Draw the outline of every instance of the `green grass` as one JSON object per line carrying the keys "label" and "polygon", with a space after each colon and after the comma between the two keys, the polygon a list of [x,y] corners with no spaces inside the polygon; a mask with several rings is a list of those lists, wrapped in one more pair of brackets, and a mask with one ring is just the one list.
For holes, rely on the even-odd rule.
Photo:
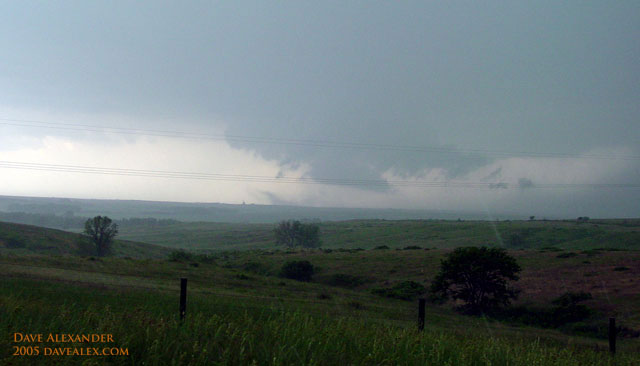
{"label": "green grass", "polygon": [[[212,255],[175,261],[154,258],[168,255],[168,248],[140,246],[139,259],[122,257],[94,258],[71,255],[76,234],[21,225],[0,225],[0,267],[3,277],[0,294],[0,364],[19,364],[279,365],[640,365],[640,339],[620,338],[615,363],[606,351],[606,339],[576,335],[569,329],[544,329],[457,314],[450,304],[443,306],[427,305],[425,333],[416,332],[417,303],[374,295],[372,289],[389,288],[404,281],[414,281],[428,286],[445,254],[458,245],[496,244],[496,230],[503,237],[515,232],[525,237],[522,247],[508,249],[524,270],[517,285],[523,290],[518,304],[542,306],[568,291],[586,291],[594,296],[586,304],[596,310],[596,322],[605,322],[609,316],[616,316],[619,325],[640,330],[640,251],[634,249],[637,221],[611,221],[586,223],[564,222],[502,222],[493,224],[480,222],[390,221],[359,221],[322,224],[322,235],[329,250],[284,250],[273,247],[271,226],[203,223],[177,224],[166,232],[138,232],[142,236],[162,238],[167,245],[174,245],[182,234],[192,238],[189,247],[208,251],[210,243],[217,243]],[[129,349],[129,357],[45,357],[33,358],[12,356],[12,333],[111,333],[117,346]],[[293,260],[309,260],[318,271],[311,282],[305,283],[277,277],[283,263]],[[181,326],[177,319],[179,279],[189,278],[188,317]],[[6,248],[10,236],[28,244],[22,248]],[[556,232],[559,242],[550,245],[549,239]],[[401,250],[416,245],[426,249]],[[570,251],[576,255],[557,257]],[[384,244],[391,248],[374,250]],[[364,250],[338,249],[343,248],[368,248]],[[624,250],[596,249],[606,247]]]}
{"label": "green grass", "polygon": [[[463,327],[446,328],[430,325],[420,334],[411,323],[388,323],[362,316],[331,313],[253,301],[249,298],[216,296],[198,291],[190,292],[187,320],[181,326],[176,318],[176,291],[147,290],[143,292],[124,288],[82,286],[13,278],[0,284],[0,328],[9,331],[0,341],[4,361],[14,365],[44,364],[69,365],[84,364],[215,365],[452,365],[633,365],[640,361],[638,355],[622,347],[614,362],[601,345],[587,346],[583,344],[538,337],[523,330],[519,337],[508,336],[508,332],[487,323],[486,328],[467,324]],[[109,345],[127,349],[130,356],[86,357],[75,356],[57,357],[40,357],[14,356],[11,338],[14,332],[29,333],[105,333],[113,335],[114,343]],[[39,347],[90,347],[96,344],[78,344],[44,343]]]}
{"label": "green grass", "polygon": [[[553,247],[565,249],[579,249],[584,250],[598,248],[640,249],[640,220],[600,220],[583,223],[572,221],[464,221],[416,220],[398,221],[376,220],[355,220],[351,221],[319,223],[323,248],[361,248],[368,249],[385,245],[391,248],[403,248],[409,246],[419,246],[427,248],[453,248],[463,246],[499,245],[512,249]],[[274,248],[275,244],[273,230],[276,225],[264,224],[240,224],[200,222],[196,223],[183,222],[156,228],[140,227],[125,227],[120,234],[122,238],[161,245],[169,247],[212,251]]]}

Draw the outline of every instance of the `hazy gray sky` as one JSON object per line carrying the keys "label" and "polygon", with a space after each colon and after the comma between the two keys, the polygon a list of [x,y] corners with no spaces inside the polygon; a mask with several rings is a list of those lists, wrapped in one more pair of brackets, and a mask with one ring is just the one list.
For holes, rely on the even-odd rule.
{"label": "hazy gray sky", "polygon": [[[584,185],[620,183],[640,186],[640,1],[434,2],[375,2],[371,1],[275,2],[33,2],[3,2],[0,6],[0,130],[0,160],[16,162],[314,179],[355,179],[422,182],[508,183],[507,188],[363,186],[336,187],[324,185],[100,175],[0,168],[0,194],[218,202],[287,203],[298,205],[412,208],[466,210],[558,216],[640,216],[640,187],[616,188]],[[221,135],[295,140],[296,144],[255,143],[244,139],[211,140],[110,133],[24,126],[36,124],[8,120],[25,120],[142,129],[162,129]],[[296,143],[300,140],[314,140],[428,147],[422,151],[341,148]],[[490,154],[486,151],[505,151],[509,154]],[[518,152],[553,153],[545,156]],[[608,159],[584,158],[595,155]]]}

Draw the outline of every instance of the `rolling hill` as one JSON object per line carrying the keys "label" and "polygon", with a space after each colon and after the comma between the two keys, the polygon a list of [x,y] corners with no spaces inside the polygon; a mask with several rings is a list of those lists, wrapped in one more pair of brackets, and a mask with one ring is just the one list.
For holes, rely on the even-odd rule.
{"label": "rolling hill", "polygon": [[[7,254],[39,254],[62,255],[78,254],[91,255],[90,246],[82,235],[59,230],[28,225],[0,222],[0,253]],[[170,249],[157,245],[135,242],[127,240],[115,240],[113,247],[113,255],[121,257],[144,258],[163,258],[169,253]]]}

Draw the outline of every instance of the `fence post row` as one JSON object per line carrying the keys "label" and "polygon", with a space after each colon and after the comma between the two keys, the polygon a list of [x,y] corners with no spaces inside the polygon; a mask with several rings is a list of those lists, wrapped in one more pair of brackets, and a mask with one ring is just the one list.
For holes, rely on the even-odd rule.
{"label": "fence post row", "polygon": [[422,331],[424,330],[425,320],[425,304],[426,300],[424,298],[420,298],[422,299],[419,299],[418,320],[418,328],[421,332]]}
{"label": "fence post row", "polygon": [[187,278],[181,278],[180,283],[181,287],[180,296],[180,304],[179,309],[180,321],[183,321],[185,317],[186,311],[186,307],[187,285]]}
{"label": "fence post row", "polygon": [[[180,304],[179,308],[180,320],[183,321],[185,317],[186,313],[187,284],[187,278],[181,278],[180,281],[181,288],[180,295]],[[616,350],[616,335],[617,335],[615,322],[615,318],[611,317],[609,320],[609,348],[611,355],[615,354]],[[425,311],[426,299],[420,297],[418,304],[418,328],[420,331],[424,331],[425,321]]]}

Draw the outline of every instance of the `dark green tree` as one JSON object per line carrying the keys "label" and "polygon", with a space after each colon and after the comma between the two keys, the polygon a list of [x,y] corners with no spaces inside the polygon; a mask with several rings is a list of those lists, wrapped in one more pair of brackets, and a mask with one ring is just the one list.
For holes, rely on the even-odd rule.
{"label": "dark green tree", "polygon": [[95,218],[89,219],[85,222],[85,228],[84,232],[96,246],[96,251],[98,256],[104,256],[109,254],[114,238],[118,232],[117,224],[112,222],[112,220],[106,216],[96,216]]}
{"label": "dark green tree", "polygon": [[297,246],[308,248],[313,248],[320,247],[320,238],[319,227],[314,224],[306,224],[296,221],[281,221],[274,230],[275,237],[277,245],[284,245],[291,248]]}
{"label": "dark green tree", "polygon": [[431,292],[434,298],[445,301],[449,298],[456,300],[462,300],[465,304],[462,308],[467,312],[476,314],[489,312],[509,303],[512,299],[516,299],[519,291],[508,286],[508,281],[515,281],[519,279],[518,274],[521,269],[514,258],[509,255],[505,250],[500,248],[474,247],[467,247],[456,249],[447,255],[446,259],[441,261],[440,271],[431,284]]}

